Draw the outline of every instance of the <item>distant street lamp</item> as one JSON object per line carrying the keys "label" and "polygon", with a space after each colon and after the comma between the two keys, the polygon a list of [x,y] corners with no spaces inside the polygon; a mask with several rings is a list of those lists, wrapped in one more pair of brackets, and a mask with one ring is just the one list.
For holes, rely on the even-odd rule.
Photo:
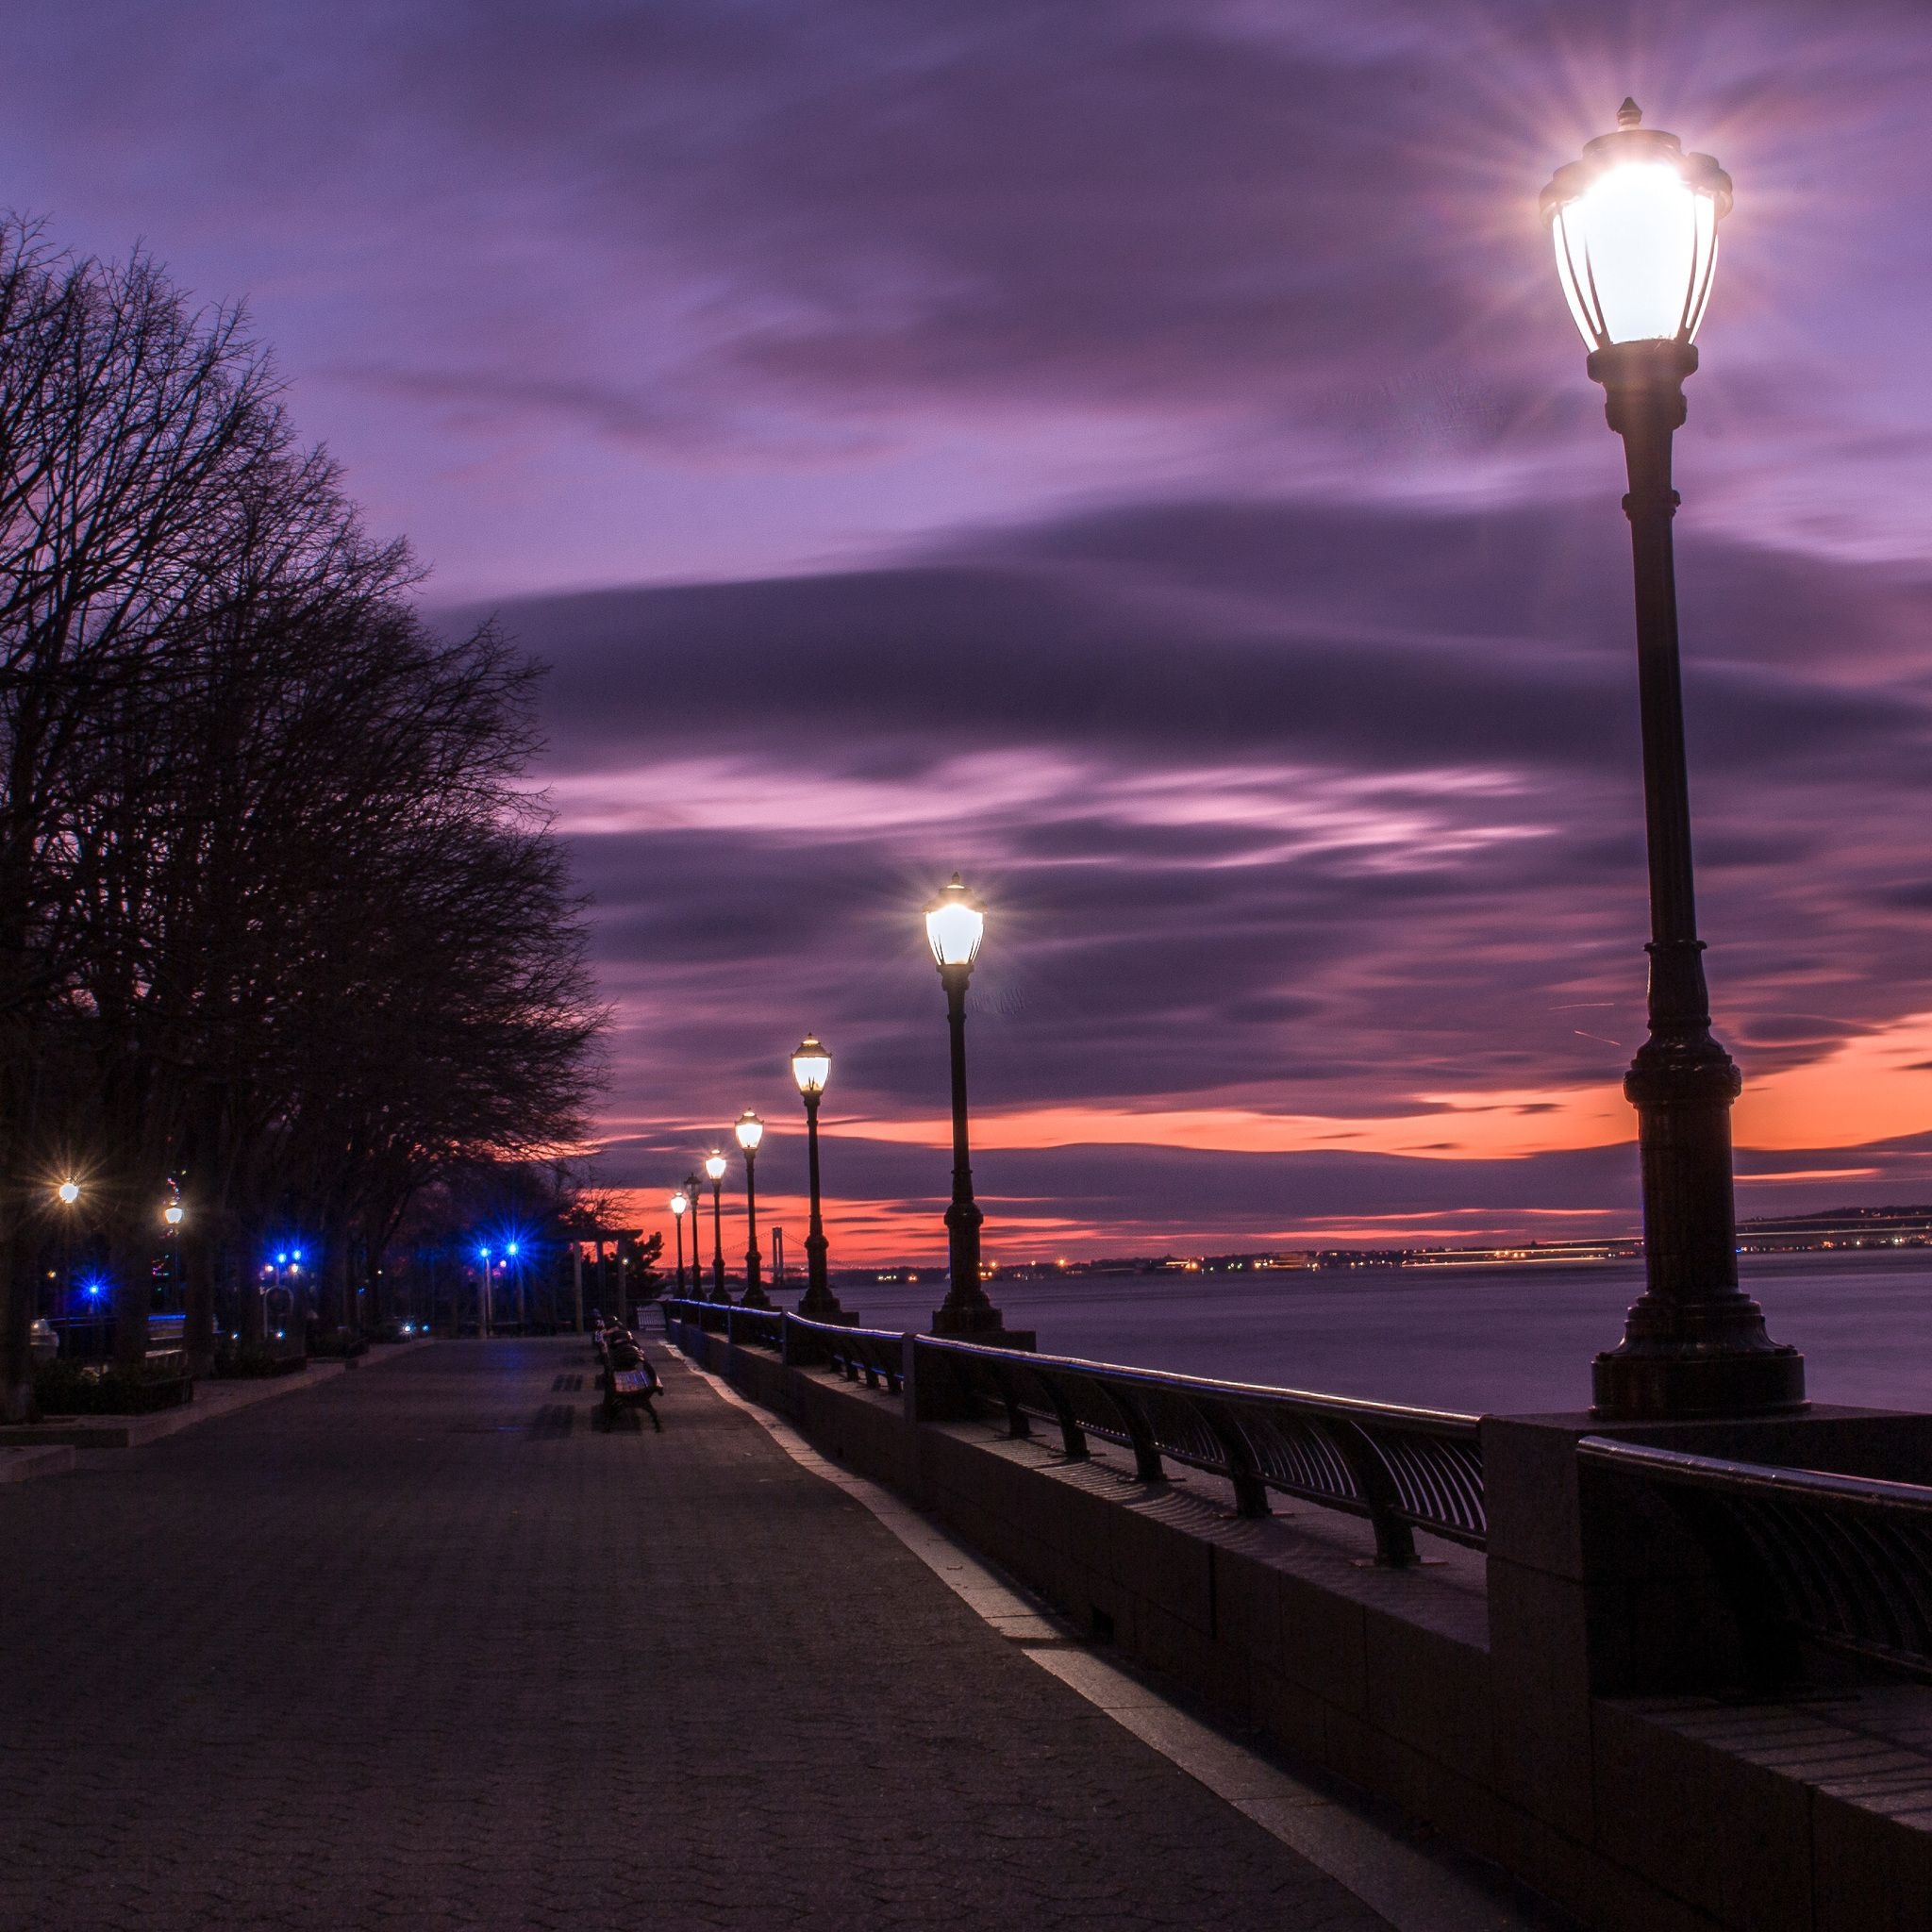
{"label": "distant street lamp", "polygon": [[746,1255],[746,1285],[741,1300],[743,1306],[765,1309],[772,1306],[762,1287],[760,1256],[758,1241],[755,1185],[755,1158],[764,1132],[764,1123],[752,1109],[747,1108],[734,1124],[733,1133],[743,1154],[746,1173],[748,1245]]}
{"label": "distant street lamp", "polygon": [[710,1181],[712,1193],[714,1250],[712,1260],[713,1283],[713,1300],[722,1303],[729,1300],[726,1291],[722,1247],[721,1196],[723,1179],[728,1165],[727,1158],[714,1150],[704,1161],[705,1172]]}
{"label": "distant street lamp", "polygon": [[828,1242],[823,1227],[818,1117],[821,1098],[829,1076],[831,1056],[814,1033],[808,1033],[792,1056],[791,1066],[808,1119],[809,1226],[805,1244],[808,1267],[808,1285],[797,1313],[812,1320],[842,1320],[845,1312],[829,1287],[827,1264]]}
{"label": "distant street lamp", "polygon": [[1805,1403],[1803,1357],[1768,1338],[1759,1306],[1739,1289],[1729,1111],[1741,1085],[1738,1069],[1712,1036],[1695,914],[1673,550],[1672,437],[1687,415],[1682,383],[1699,365],[1693,339],[1709,297],[1720,222],[1732,208],[1732,182],[1709,156],[1683,154],[1677,136],[1643,127],[1636,103],[1624,101],[1616,131],[1588,142],[1581,159],[1559,170],[1541,197],[1565,295],[1590,350],[1588,372],[1607,391],[1607,420],[1625,443],[1633,550],[1651,913],[1648,1040],[1634,1058],[1624,1089],[1639,1113],[1647,1287],[1628,1312],[1624,1342],[1593,1361],[1595,1411],[1613,1418],[1725,1416],[1794,1408]]}
{"label": "distant street lamp", "polygon": [[973,1195],[968,1128],[965,1044],[966,991],[984,934],[984,909],[967,891],[958,873],[924,911],[927,938],[946,993],[950,1034],[953,1163],[952,1198],[944,1218],[949,1239],[949,1289],[942,1307],[934,1313],[935,1334],[973,1335],[1001,1329],[1001,1315],[984,1292],[980,1278],[980,1229],[984,1218]]}
{"label": "distant street lamp", "polygon": [[[669,1205],[674,1216],[676,1240],[676,1292],[681,1300],[685,1294],[684,1250],[683,1228],[685,1217],[691,1204],[684,1192],[678,1191],[671,1195]],[[695,1245],[693,1251],[693,1271],[695,1274]]]}
{"label": "distant street lamp", "polygon": [[62,1181],[55,1191],[58,1198],[61,1204],[70,1207],[77,1203],[81,1191],[78,1184],[71,1178]]}

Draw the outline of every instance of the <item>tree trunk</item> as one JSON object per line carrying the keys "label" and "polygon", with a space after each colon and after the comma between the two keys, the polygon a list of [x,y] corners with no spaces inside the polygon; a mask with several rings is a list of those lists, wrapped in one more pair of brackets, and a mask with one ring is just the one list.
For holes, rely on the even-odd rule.
{"label": "tree trunk", "polygon": [[145,1359],[149,1344],[149,1322],[153,1300],[152,1257],[146,1245],[122,1230],[110,1238],[109,1253],[116,1327],[114,1356],[117,1366],[137,1369]]}
{"label": "tree trunk", "polygon": [[216,1255],[212,1241],[197,1238],[185,1242],[179,1257],[183,1268],[184,1346],[189,1373],[198,1378],[211,1374],[214,1365]]}
{"label": "tree trunk", "polygon": [[0,1422],[22,1423],[35,1418],[30,1339],[35,1302],[33,1276],[20,1232],[0,1244]]}

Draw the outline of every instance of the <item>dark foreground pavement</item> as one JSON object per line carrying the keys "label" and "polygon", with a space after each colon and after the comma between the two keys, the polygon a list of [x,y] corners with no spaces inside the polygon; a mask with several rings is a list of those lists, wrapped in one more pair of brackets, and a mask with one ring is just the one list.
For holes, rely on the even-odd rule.
{"label": "dark foreground pavement", "polygon": [[441,1344],[133,1452],[92,1452],[77,1472],[0,1491],[0,1928],[452,1927],[984,1927],[1003,1932],[1220,1926],[1365,1932],[1384,1920],[1015,1652],[855,1503],[791,1462],[755,1422],[672,1368],[663,1436],[594,1431],[595,1372],[583,1342]]}

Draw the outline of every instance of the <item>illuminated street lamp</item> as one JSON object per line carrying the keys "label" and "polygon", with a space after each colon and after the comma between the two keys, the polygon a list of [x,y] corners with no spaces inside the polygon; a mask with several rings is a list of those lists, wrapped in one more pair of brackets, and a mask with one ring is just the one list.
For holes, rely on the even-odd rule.
{"label": "illuminated street lamp", "polygon": [[723,1303],[729,1300],[724,1284],[724,1272],[722,1250],[721,1197],[723,1178],[728,1166],[727,1158],[714,1150],[704,1161],[705,1171],[712,1185],[714,1251],[712,1260],[713,1285],[712,1300]]}
{"label": "illuminated street lamp", "polygon": [[761,1259],[758,1243],[755,1184],[755,1158],[764,1132],[764,1123],[752,1109],[747,1108],[734,1124],[733,1133],[743,1154],[746,1173],[748,1244],[746,1254],[746,1285],[741,1300],[743,1306],[763,1309],[772,1306],[763,1290],[761,1278]]}
{"label": "illuminated street lamp", "polygon": [[1699,365],[1693,339],[1710,295],[1719,224],[1732,208],[1732,182],[1709,156],[1683,154],[1676,136],[1644,127],[1636,103],[1624,101],[1616,131],[1587,143],[1582,159],[1560,169],[1541,197],[1565,295],[1590,350],[1588,372],[1607,391],[1607,421],[1624,441],[1630,491],[1624,503],[1632,532],[1651,913],[1648,1040],[1634,1058],[1624,1089],[1639,1113],[1647,1284],[1629,1311],[1623,1343],[1593,1361],[1595,1411],[1612,1418],[1725,1416],[1794,1408],[1805,1403],[1803,1357],[1768,1338],[1759,1306],[1739,1289],[1729,1111],[1741,1085],[1737,1068],[1710,1032],[1707,996],[1696,928],[1673,549],[1672,437],[1687,415],[1682,383]]}
{"label": "illuminated street lamp", "polygon": [[820,1101],[829,1075],[831,1056],[814,1033],[808,1033],[791,1058],[792,1072],[804,1104],[808,1124],[809,1228],[805,1243],[808,1267],[808,1285],[797,1312],[808,1319],[844,1321],[845,1312],[829,1288],[827,1263],[828,1243],[823,1227],[818,1118]]}
{"label": "illuminated street lamp", "polygon": [[946,993],[950,1032],[953,1167],[952,1198],[944,1218],[949,1239],[949,1289],[943,1306],[934,1313],[934,1331],[939,1334],[981,1334],[1002,1328],[1002,1318],[986,1294],[980,1281],[980,1229],[984,1218],[973,1196],[968,1130],[965,1045],[966,991],[984,934],[984,909],[966,890],[958,873],[924,910],[925,931]]}
{"label": "illuminated street lamp", "polygon": [[77,1203],[81,1190],[76,1182],[70,1178],[59,1183],[55,1191],[59,1202],[65,1206],[72,1207]]}
{"label": "illuminated street lamp", "polygon": [[[669,1207],[674,1215],[676,1240],[676,1291],[680,1300],[685,1294],[684,1250],[683,1227],[684,1219],[691,1204],[684,1192],[678,1191],[670,1197]],[[692,1257],[695,1264],[695,1247]]]}
{"label": "illuminated street lamp", "polygon": [[487,1339],[491,1336],[492,1324],[492,1286],[491,1282],[492,1250],[489,1245],[478,1247],[482,1269],[478,1308],[479,1324],[479,1337]]}

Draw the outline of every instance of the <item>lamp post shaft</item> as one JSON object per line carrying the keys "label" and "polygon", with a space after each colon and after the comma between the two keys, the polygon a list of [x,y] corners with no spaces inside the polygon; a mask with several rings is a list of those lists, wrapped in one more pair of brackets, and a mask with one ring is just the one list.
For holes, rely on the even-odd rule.
{"label": "lamp post shaft", "polygon": [[771,1306],[762,1287],[761,1259],[758,1240],[755,1184],[755,1154],[747,1148],[745,1155],[747,1218],[746,1283],[741,1301],[745,1307],[767,1307]]}
{"label": "lamp post shaft", "polygon": [[674,1218],[676,1250],[676,1294],[682,1299],[685,1291],[683,1225],[685,1217],[681,1214],[674,1214]]}
{"label": "lamp post shaft", "polygon": [[808,1124],[808,1149],[809,1212],[808,1232],[805,1241],[808,1283],[798,1312],[812,1319],[824,1319],[843,1313],[829,1287],[827,1263],[828,1242],[823,1226],[818,1118],[821,1094],[809,1091],[803,1095]]}
{"label": "lamp post shaft", "polygon": [[1590,358],[1590,374],[1607,390],[1607,419],[1624,443],[1629,487],[1624,505],[1632,534],[1652,934],[1648,995],[1649,1037],[1633,1060],[1624,1089],[1639,1114],[1646,1271],[1646,1292],[1629,1308],[1624,1341],[1592,1364],[1597,1412],[1616,1418],[1721,1416],[1791,1408],[1804,1403],[1804,1364],[1796,1350],[1771,1341],[1758,1305],[1739,1288],[1729,1110],[1742,1084],[1737,1068],[1711,1032],[1695,906],[1674,562],[1672,438],[1687,415],[1682,382],[1698,365],[1694,347],[1672,341],[1643,341],[1601,348]]}
{"label": "lamp post shaft", "polygon": [[721,1303],[728,1299],[724,1285],[724,1269],[722,1251],[722,1210],[721,1206],[722,1177],[712,1180],[714,1236],[714,1250],[712,1263],[714,1294],[713,1299]]}
{"label": "lamp post shaft", "polygon": [[999,1319],[980,1281],[980,1231],[984,1218],[974,1198],[970,1159],[965,1040],[967,967],[947,966],[941,969],[947,998],[950,1042],[953,1160],[952,1198],[944,1218],[949,1239],[949,1291],[942,1307],[935,1315],[936,1333],[958,1332],[999,1325]]}

